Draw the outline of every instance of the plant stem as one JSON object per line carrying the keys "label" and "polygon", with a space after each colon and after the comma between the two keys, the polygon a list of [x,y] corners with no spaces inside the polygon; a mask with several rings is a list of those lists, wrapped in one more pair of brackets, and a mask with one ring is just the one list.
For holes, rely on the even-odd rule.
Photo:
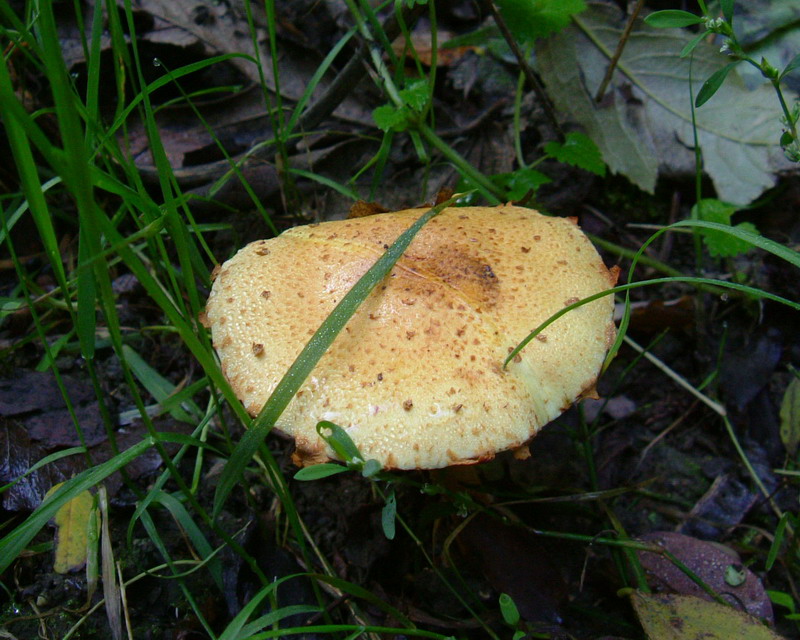
{"label": "plant stem", "polygon": [[420,122],[415,126],[421,136],[434,147],[454,165],[466,177],[473,182],[487,200],[493,204],[500,204],[504,199],[504,192],[483,174],[474,167],[454,149],[446,143],[425,123]]}
{"label": "plant stem", "polygon": [[493,18],[505,40],[514,55],[527,82],[536,95],[542,107],[548,123],[559,142],[564,142],[565,136],[555,115],[555,110],[543,86],[534,73],[521,49],[509,29],[501,14],[493,2],[488,2]]}

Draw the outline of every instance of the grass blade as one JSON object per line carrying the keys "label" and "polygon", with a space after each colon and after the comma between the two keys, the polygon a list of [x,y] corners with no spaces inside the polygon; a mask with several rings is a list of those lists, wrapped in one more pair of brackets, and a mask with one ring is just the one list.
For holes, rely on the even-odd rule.
{"label": "grass blade", "polygon": [[33,538],[55,514],[58,509],[80,493],[93,487],[144,453],[155,444],[155,439],[148,437],[104,463],[98,465],[65,482],[60,488],[47,499],[21,524],[8,535],[0,540],[0,574],[2,574]]}
{"label": "grass blade", "polygon": [[234,486],[239,482],[246,466],[295,394],[339,333],[369,294],[391,270],[420,229],[441,211],[456,201],[455,197],[430,209],[396,239],[388,249],[346,294],[308,342],[279,383],[255,420],[234,450],[223,471],[215,494],[213,514],[216,518]]}

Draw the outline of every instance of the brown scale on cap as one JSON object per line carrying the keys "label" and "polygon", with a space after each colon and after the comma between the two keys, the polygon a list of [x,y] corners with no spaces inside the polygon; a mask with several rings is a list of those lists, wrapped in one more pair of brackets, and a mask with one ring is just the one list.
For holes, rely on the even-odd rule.
{"label": "brown scale on cap", "polygon": [[[319,420],[329,420],[344,427],[366,458],[376,458],[388,469],[438,468],[487,460],[500,451],[519,448],[577,398],[592,391],[606,352],[614,338],[611,295],[575,309],[548,327],[546,339],[534,340],[503,370],[502,363],[510,350],[567,301],[580,299],[615,285],[617,270],[608,270],[574,220],[544,216],[532,210],[509,206],[448,208],[424,226],[384,282],[370,294],[322,358],[275,426],[296,439],[295,461],[303,465],[323,462],[334,455],[314,429]],[[308,339],[347,292],[385,249],[427,209],[413,209],[290,229],[277,238],[248,245],[218,270],[205,315],[226,376],[249,412],[256,415]]]}

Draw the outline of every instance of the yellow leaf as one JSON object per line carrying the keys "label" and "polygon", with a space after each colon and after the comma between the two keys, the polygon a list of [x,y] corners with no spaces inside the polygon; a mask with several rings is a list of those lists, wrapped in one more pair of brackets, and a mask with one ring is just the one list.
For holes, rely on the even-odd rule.
{"label": "yellow leaf", "polygon": [[740,640],[784,640],[754,617],[731,607],[692,596],[665,594],[656,595],[634,592],[631,596],[631,600],[640,622],[649,640],[729,640],[733,638]]}
{"label": "yellow leaf", "polygon": [[[84,491],[63,505],[56,513],[55,517],[56,531],[54,572],[62,574],[80,569],[85,565],[87,557],[88,538],[90,519],[96,517],[93,510],[94,498],[89,491]],[[50,490],[55,490],[59,484]]]}

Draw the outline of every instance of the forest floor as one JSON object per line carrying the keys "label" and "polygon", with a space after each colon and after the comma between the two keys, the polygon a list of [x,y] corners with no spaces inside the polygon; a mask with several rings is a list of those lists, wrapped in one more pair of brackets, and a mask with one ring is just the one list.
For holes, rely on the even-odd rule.
{"label": "forest floor", "polygon": [[[356,637],[361,624],[372,637],[500,637],[643,638],[647,591],[720,599],[766,623],[781,637],[800,637],[792,602],[800,606],[797,579],[798,437],[800,345],[798,310],[750,295],[674,281],[633,290],[628,339],[598,382],[599,399],[583,400],[541,431],[530,443],[530,457],[521,460],[506,451],[487,463],[443,472],[409,471],[380,484],[353,472],[305,483],[294,480],[293,443],[272,434],[266,442],[274,462],[252,463],[218,516],[218,526],[241,545],[241,554],[222,544],[214,583],[203,567],[193,572],[166,564],[208,557],[183,512],[215,547],[223,542],[181,497],[174,506],[163,494],[183,496],[179,473],[199,506],[209,511],[230,448],[244,433],[236,412],[222,405],[207,422],[209,453],[184,455],[169,471],[146,521],[136,509],[166,471],[162,455],[152,447],[106,478],[108,533],[125,586],[122,608],[134,639],[277,637],[281,631],[262,620],[265,635],[231,632],[230,621],[265,587],[254,566],[272,581],[291,576],[255,610],[254,617],[277,611],[297,638]],[[161,139],[179,191],[194,194],[190,215],[218,263],[247,243],[302,223],[344,218],[355,195],[390,210],[432,203],[439,193],[464,188],[464,177],[432,147],[421,161],[416,138],[400,130],[388,137],[375,127],[372,111],[387,101],[366,71],[302,138],[287,140],[284,159],[270,147],[241,166],[252,193],[233,180],[218,188],[229,161],[274,136],[259,78],[248,61],[230,57],[153,93]],[[113,349],[113,330],[98,324],[93,379],[64,309],[7,305],[0,327],[0,484],[8,483],[49,454],[80,445],[86,453],[56,460],[1,494],[0,535],[7,535],[31,515],[52,486],[117,456],[149,435],[126,371],[135,371],[146,406],[158,432],[198,436],[198,417],[220,397],[152,294],[121,260],[111,266],[114,303],[126,350]],[[658,227],[690,218],[698,189],[691,171],[661,175],[650,193],[613,171],[593,172],[549,158],[535,167],[546,179],[523,183],[523,203],[552,215],[576,217],[609,265],[620,265],[624,281],[684,275],[738,283],[793,301],[800,300],[798,267],[755,247],[729,257],[711,257],[692,233],[662,234],[630,275],[631,258]],[[519,149],[529,164],[556,135],[535,91],[522,91],[515,118],[518,68],[486,43],[443,49],[435,74],[432,106],[437,136],[485,176],[510,175],[519,169]],[[53,569],[54,529],[48,524],[2,574],[0,636],[64,638],[77,622],[74,638],[113,637],[115,626],[102,606],[86,616],[87,578],[82,566],[62,573]],[[247,45],[248,20],[227,3],[176,9],[155,1],[133,3],[139,50],[145,81]],[[279,55],[266,84],[279,82],[285,104],[297,104],[315,71],[352,25],[347,6],[338,2],[277,2],[276,16],[254,15],[260,36],[274,28]],[[31,291],[43,294],[59,287],[32,215],[15,220],[0,272],[3,301],[21,300],[20,263]],[[761,235],[795,251],[800,244],[800,177],[787,171],[734,221],[754,223]],[[163,176],[145,121],[132,117],[126,130],[128,155],[146,193],[159,193]],[[55,4],[64,60],[80,96],[90,75],[72,5]],[[65,267],[76,279],[80,236],[71,197],[55,189],[51,197],[57,242]],[[439,42],[479,31],[492,21],[470,2],[436,6]],[[16,92],[30,113],[50,103],[43,70],[16,59]],[[422,6],[412,36],[421,60],[403,60],[408,74],[431,74],[431,17]],[[13,166],[0,167],[5,225],[22,188]],[[98,88],[98,113],[113,114],[118,107],[118,85],[103,82]],[[392,488],[396,501],[397,535],[387,538],[385,490]],[[105,40],[100,52],[103,78],[114,76],[114,44]],[[659,545],[693,570],[705,589],[654,550]],[[339,73],[358,51],[355,37],[333,62]],[[97,200],[113,216],[119,196],[106,194]],[[181,99],[196,94],[202,121]],[[164,442],[164,455],[175,456],[183,441]],[[57,125],[44,114],[41,128],[56,137]],[[181,405],[164,401],[171,393],[187,389]],[[700,187],[703,198],[716,195],[707,176]],[[198,277],[197,296],[207,298],[208,282]],[[308,104],[331,99],[320,86]],[[236,87],[202,98],[202,89]],[[177,265],[179,249],[169,244],[167,254]],[[354,175],[374,157],[380,166]],[[42,341],[57,353],[51,363]]]}

